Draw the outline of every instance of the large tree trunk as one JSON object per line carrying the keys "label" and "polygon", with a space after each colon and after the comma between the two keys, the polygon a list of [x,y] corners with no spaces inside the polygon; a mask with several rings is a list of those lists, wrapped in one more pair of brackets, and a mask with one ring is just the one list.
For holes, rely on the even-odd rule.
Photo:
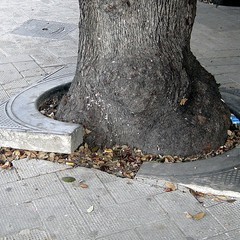
{"label": "large tree trunk", "polygon": [[127,144],[141,149],[146,152],[160,154],[188,155],[205,152],[218,147],[225,142],[230,121],[228,109],[222,101],[218,88],[213,76],[202,67],[193,55],[190,49],[190,38],[196,11],[196,0],[79,0],[80,11],[78,63],[75,77],[67,95],[62,101],[57,115],[60,120],[77,122],[92,131],[85,140],[93,146],[111,146],[115,144]]}

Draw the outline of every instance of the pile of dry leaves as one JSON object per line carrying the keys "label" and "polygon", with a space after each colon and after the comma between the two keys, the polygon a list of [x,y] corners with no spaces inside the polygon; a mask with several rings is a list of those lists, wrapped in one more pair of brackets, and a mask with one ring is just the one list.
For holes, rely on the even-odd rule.
{"label": "pile of dry leaves", "polygon": [[115,175],[121,177],[134,178],[142,163],[148,161],[154,161],[164,163],[171,163],[193,161],[219,155],[233,148],[240,143],[240,131],[236,129],[228,132],[229,135],[226,144],[218,149],[217,151],[213,151],[207,154],[188,157],[183,157],[167,155],[162,156],[158,155],[144,154],[140,149],[132,149],[128,146],[125,145],[121,146],[115,146],[110,149],[89,148],[87,144],[80,146],[76,151],[71,154],[66,154],[50,153],[34,151],[20,150],[2,147],[0,150],[0,166],[4,169],[12,167],[11,161],[25,158],[34,159],[42,159],[65,164],[74,167],[79,166],[98,169]]}

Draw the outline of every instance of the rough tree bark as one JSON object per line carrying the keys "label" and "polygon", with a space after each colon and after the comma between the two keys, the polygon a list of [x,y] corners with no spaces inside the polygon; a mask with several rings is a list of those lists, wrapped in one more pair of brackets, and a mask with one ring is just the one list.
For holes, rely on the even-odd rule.
{"label": "rough tree bark", "polygon": [[225,142],[230,121],[228,109],[222,101],[217,85],[213,76],[202,67],[193,55],[190,49],[190,39],[196,11],[196,0],[79,0],[80,11],[78,63],[75,77],[69,91],[60,104],[57,116],[60,120],[80,123],[92,132],[86,136],[86,141],[93,146],[111,146],[115,144],[126,144],[149,153],[160,154],[190,155],[205,152],[218,147]]}

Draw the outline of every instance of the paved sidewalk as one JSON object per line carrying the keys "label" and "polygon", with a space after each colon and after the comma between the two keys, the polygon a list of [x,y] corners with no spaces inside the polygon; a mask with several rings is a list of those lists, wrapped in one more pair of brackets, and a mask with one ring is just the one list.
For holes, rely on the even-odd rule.
{"label": "paved sidewalk", "polygon": [[[41,160],[25,160],[14,160],[14,168],[10,170],[1,170],[0,175],[0,240],[56,240],[86,240],[90,239],[103,240],[159,240],[163,239],[174,240],[187,240],[210,239],[222,240],[229,239],[240,239],[240,199],[233,200],[223,197],[205,196],[199,201],[185,188],[179,185],[176,191],[166,192],[165,180],[153,179],[139,179],[131,180],[118,178],[109,174],[91,169],[81,168],[72,168],[67,166]],[[77,56],[78,22],[78,0],[61,1],[57,0],[17,1],[1,0],[0,9],[0,103],[6,101],[11,96],[27,86],[39,81],[63,68],[68,73],[73,71]],[[225,88],[240,90],[240,31],[239,27],[240,19],[240,8],[216,6],[199,3],[198,13],[192,39],[192,49],[203,65],[214,74],[217,80]],[[38,34],[44,34],[52,28],[52,37],[35,37],[27,35],[26,28],[22,33],[26,35],[15,34],[23,24],[32,19],[40,20],[44,27],[40,26]],[[200,220],[191,219],[190,216],[199,213],[207,214]],[[73,177],[77,180],[71,183],[64,182],[62,178],[67,176]],[[65,35],[61,35],[69,25],[76,27]],[[80,181],[88,185],[88,188],[81,188]]]}
{"label": "paved sidewalk", "polygon": [[[240,239],[240,231],[239,221],[240,215],[240,199],[232,203],[222,201],[213,197],[205,197],[199,203],[189,190],[181,187],[177,191],[165,192],[162,181],[150,180],[132,180],[119,178],[97,170],[82,168],[76,168],[72,169],[66,166],[41,160],[16,160],[14,164],[15,169],[3,171],[0,176],[1,183],[0,188],[0,239],[12,240],[17,239],[36,239],[83,240],[87,239],[116,240],[120,239],[143,240],[157,240],[164,239],[175,240],[212,239]],[[206,213],[205,217],[200,220],[189,219],[189,214],[194,215],[198,213]],[[63,177],[73,177],[77,180],[71,183],[63,182]],[[88,188],[80,188],[81,181],[88,185]]]}

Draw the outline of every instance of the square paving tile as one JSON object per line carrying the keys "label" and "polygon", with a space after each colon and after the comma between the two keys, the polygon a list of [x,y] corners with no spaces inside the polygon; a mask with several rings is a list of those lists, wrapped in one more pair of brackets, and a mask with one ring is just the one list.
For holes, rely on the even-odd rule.
{"label": "square paving tile", "polygon": [[52,240],[52,239],[48,233],[44,230],[37,228],[39,229],[30,229],[26,228],[28,229],[24,229],[15,234],[9,235],[6,236],[2,238],[0,236],[0,240]]}
{"label": "square paving tile", "polygon": [[42,175],[41,176],[18,181],[0,185],[0,206],[8,207],[14,204],[18,204],[47,196],[54,194],[61,193],[65,192],[65,190],[61,183],[59,181],[55,173],[50,174]]}
{"label": "square paving tile", "polygon": [[42,175],[49,173],[55,172],[67,169],[72,167],[63,164],[55,163],[54,163],[50,161],[34,159],[23,159],[19,160],[13,161],[13,165],[16,169],[21,179],[24,179],[37,176]]}
{"label": "square paving tile", "polygon": [[19,179],[19,177],[15,169],[14,168],[10,170],[0,170],[0,186],[6,183],[18,181]]}
{"label": "square paving tile", "polygon": [[38,228],[42,228],[42,223],[39,215],[34,205],[30,202],[31,203],[25,203],[17,205],[14,205],[10,207],[1,206],[0,209],[0,237],[11,234],[16,233],[24,229]]}
{"label": "square paving tile", "polygon": [[91,233],[88,227],[88,225],[84,220],[82,216],[71,199],[68,194],[64,193],[64,194],[55,195],[35,200],[34,199],[34,203],[39,214],[45,226],[48,230],[53,239],[66,240],[64,239],[74,240],[83,239],[85,240],[90,239]]}
{"label": "square paving tile", "polygon": [[[222,226],[195,198],[188,192],[182,192],[178,190],[176,191],[157,195],[155,198],[165,211],[167,211],[170,216],[173,220],[187,237],[201,239],[214,236],[222,233],[226,231]],[[198,214],[196,213],[202,212],[207,213],[205,217],[198,221],[191,219],[187,218],[186,215],[187,213],[193,215]]]}
{"label": "square paving tile", "polygon": [[[109,236],[101,237],[103,238],[99,238],[96,240],[141,240],[134,230],[131,230],[129,231],[117,233]],[[154,240],[153,238],[152,240]]]}
{"label": "square paving tile", "polygon": [[15,67],[10,63],[6,63],[4,64],[0,64],[0,84],[6,84],[14,80],[20,79],[23,78],[23,77]]}
{"label": "square paving tile", "polygon": [[[112,196],[104,185],[94,173],[93,171],[85,168],[73,168],[75,169],[70,169],[63,172],[58,172],[57,175],[58,175],[60,180],[64,177],[68,176],[73,177],[77,180],[76,181],[72,183],[67,183],[63,181],[62,182],[62,183],[67,191],[78,207],[84,210],[87,210],[90,206],[94,205],[95,207],[98,206],[108,206],[115,205],[116,203],[113,198]],[[89,188],[81,188],[79,182],[82,181],[89,186],[87,187]]]}
{"label": "square paving tile", "polygon": [[157,203],[155,200],[149,201],[145,199],[139,199],[131,202],[102,207],[103,206],[96,206],[92,212],[88,213],[86,209],[79,209],[82,213],[85,220],[89,225],[92,231],[96,233],[96,237],[102,237],[108,235],[116,234],[116,233],[133,229],[142,226],[146,224],[152,224],[159,221],[166,220],[166,222],[169,220],[168,215]]}
{"label": "square paving tile", "polygon": [[19,71],[22,76],[26,78],[26,77],[41,76],[45,75],[46,74],[44,70],[33,60],[32,61],[18,62],[14,62],[13,64],[18,71]]}
{"label": "square paving tile", "polygon": [[147,224],[136,229],[136,230],[140,235],[142,239],[147,240],[185,240],[187,239],[183,232],[181,231],[173,221],[169,220],[162,221],[151,224]]}
{"label": "square paving tile", "polygon": [[163,188],[159,188],[145,184],[139,183],[141,182],[125,179],[119,179],[119,181],[115,181],[107,183],[105,183],[105,185],[108,190],[115,199],[116,203],[123,203],[135,200],[142,198],[150,199],[157,194],[163,193]]}
{"label": "square paving tile", "polygon": [[240,220],[239,222],[240,216],[240,202],[239,200],[232,203],[230,203],[224,202],[224,203],[209,207],[208,210],[224,227],[228,231],[240,228]]}

